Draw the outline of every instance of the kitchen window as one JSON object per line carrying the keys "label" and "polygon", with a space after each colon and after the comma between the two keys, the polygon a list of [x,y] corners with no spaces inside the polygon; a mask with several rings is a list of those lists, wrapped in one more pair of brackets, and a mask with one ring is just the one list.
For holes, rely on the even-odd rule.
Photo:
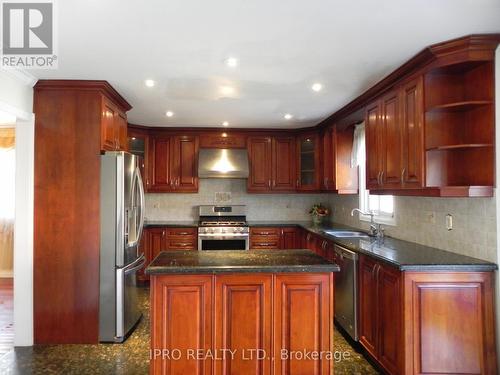
{"label": "kitchen window", "polygon": [[[396,225],[395,216],[394,196],[390,195],[378,195],[370,194],[366,187],[366,155],[365,132],[364,122],[356,127],[354,138],[353,157],[351,161],[353,165],[358,165],[359,169],[359,208],[365,212],[371,211],[376,215],[374,218],[375,222],[390,225]],[[370,215],[359,215],[360,220],[366,221],[370,221]]]}

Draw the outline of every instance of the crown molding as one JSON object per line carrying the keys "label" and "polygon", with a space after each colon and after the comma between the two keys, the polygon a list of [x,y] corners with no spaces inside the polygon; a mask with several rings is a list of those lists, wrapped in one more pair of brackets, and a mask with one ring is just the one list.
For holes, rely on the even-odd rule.
{"label": "crown molding", "polygon": [[12,68],[8,68],[10,69],[1,69],[0,71],[15,79],[15,80],[24,85],[27,86],[33,87],[36,83],[37,82],[37,78],[31,74],[24,70],[20,69]]}

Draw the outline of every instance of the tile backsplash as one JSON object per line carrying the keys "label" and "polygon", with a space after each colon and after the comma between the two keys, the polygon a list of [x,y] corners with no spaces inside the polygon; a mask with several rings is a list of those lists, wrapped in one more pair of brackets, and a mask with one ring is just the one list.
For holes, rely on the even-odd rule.
{"label": "tile backsplash", "polygon": [[[396,226],[385,225],[386,234],[393,237],[495,262],[496,258],[496,207],[495,198],[436,198],[414,197],[395,197]],[[246,180],[238,179],[201,179],[198,194],[146,194],[146,215],[149,220],[184,221],[197,220],[197,206],[203,204],[215,204],[223,197],[231,200],[223,204],[246,204],[248,211],[248,221],[298,221],[309,220],[308,210],[315,203],[324,203],[332,208],[332,221],[363,229],[369,229],[369,223],[358,220],[358,214],[351,218],[350,213],[352,209],[359,206],[358,195],[341,196],[333,194],[248,194],[246,190]],[[448,213],[453,215],[453,230],[447,231],[445,217]],[[430,219],[433,214],[434,220]]]}
{"label": "tile backsplash", "polygon": [[222,204],[218,202],[222,197],[230,196],[230,201],[223,204],[242,204],[247,205],[248,215],[248,220],[263,221],[276,221],[285,220],[298,221],[309,220],[308,210],[315,203],[327,203],[329,199],[328,194],[247,194],[247,181],[242,179],[200,179],[200,185],[198,194],[146,194],[146,216],[148,220],[196,220],[198,215],[196,211],[197,205],[210,204]]}
{"label": "tile backsplash", "polygon": [[[393,237],[474,257],[496,262],[496,205],[495,198],[437,198],[415,197],[395,197],[396,226],[385,225],[387,235]],[[359,207],[358,195],[346,196],[330,195],[329,203],[333,210],[332,221],[364,229],[369,229],[369,223],[359,220],[357,214],[353,217],[349,214],[353,208]],[[453,217],[453,227],[452,231],[447,231],[445,217],[450,213]],[[434,220],[431,218],[434,213]]]}

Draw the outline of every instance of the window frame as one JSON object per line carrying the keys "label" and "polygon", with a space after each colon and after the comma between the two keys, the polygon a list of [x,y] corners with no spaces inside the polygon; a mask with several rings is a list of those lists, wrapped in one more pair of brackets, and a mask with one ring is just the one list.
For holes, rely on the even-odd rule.
{"label": "window frame", "polygon": [[[359,187],[359,209],[365,212],[369,212],[369,195],[380,197],[380,195],[370,194],[366,187],[366,142],[364,148],[360,153],[362,155],[358,155]],[[393,226],[397,226],[396,215],[396,201],[393,195],[391,195],[393,198],[393,211],[392,215],[385,213],[377,212],[377,215],[374,215],[373,220],[376,223]],[[371,222],[371,216],[359,213],[359,220],[367,222]]]}

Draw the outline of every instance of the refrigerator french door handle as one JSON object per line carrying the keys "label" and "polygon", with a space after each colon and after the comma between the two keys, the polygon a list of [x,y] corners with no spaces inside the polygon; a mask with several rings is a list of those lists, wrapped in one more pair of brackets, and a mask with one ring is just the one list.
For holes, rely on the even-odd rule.
{"label": "refrigerator french door handle", "polygon": [[139,192],[139,196],[140,204],[139,208],[140,210],[140,215],[138,227],[136,229],[136,240],[132,243],[129,244],[129,247],[137,246],[140,240],[142,234],[144,222],[144,191],[142,183],[142,179],[140,175],[140,171],[137,166],[134,172],[134,177],[133,179],[135,184],[134,189],[138,188]]}
{"label": "refrigerator french door handle", "polygon": [[142,236],[144,227],[145,215],[145,195],[142,177],[139,168],[137,168],[137,173],[139,189],[140,197],[140,216],[139,225],[137,233],[138,233],[137,240],[139,242]]}

